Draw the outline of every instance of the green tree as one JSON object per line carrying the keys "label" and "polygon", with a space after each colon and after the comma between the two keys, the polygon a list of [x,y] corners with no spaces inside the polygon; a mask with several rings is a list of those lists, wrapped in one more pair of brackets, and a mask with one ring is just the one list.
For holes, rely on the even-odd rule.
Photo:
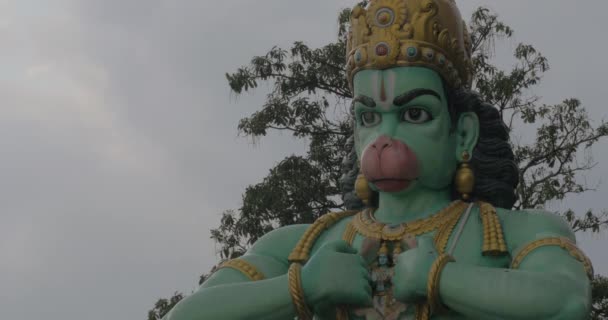
{"label": "green tree", "polygon": [[592,294],[593,300],[593,304],[590,318],[592,319],[603,320],[608,319],[608,278],[601,276],[596,276],[593,282]]}
{"label": "green tree", "polygon": [[[352,94],[345,79],[345,59],[346,37],[350,10],[343,10],[339,15],[338,41],[316,49],[310,48],[302,42],[297,42],[288,50],[274,46],[266,55],[252,58],[251,63],[226,76],[232,91],[238,94],[256,89],[260,83],[270,83],[272,88],[260,110],[239,122],[238,129],[243,136],[259,139],[271,131],[285,131],[310,143],[306,154],[289,156],[276,165],[260,183],[247,187],[241,208],[223,212],[219,228],[211,230],[211,237],[220,246],[219,255],[222,260],[238,257],[261,236],[277,227],[298,223],[310,223],[320,216],[330,211],[343,209],[340,178],[343,173],[342,161],[351,150],[345,147],[352,133],[349,105]],[[559,201],[571,194],[579,194],[593,189],[581,182],[580,174],[593,168],[594,163],[589,153],[593,145],[608,134],[608,123],[592,124],[584,107],[579,100],[570,98],[557,105],[544,105],[532,91],[549,67],[548,60],[530,44],[519,44],[513,53],[514,61],[511,70],[503,70],[492,64],[495,42],[513,37],[513,30],[498,19],[497,15],[485,8],[480,8],[473,13],[469,25],[473,46],[474,88],[487,101],[497,107],[512,133],[523,129],[536,132],[534,139],[513,145],[520,172],[520,183],[517,190],[518,200],[513,208],[541,208],[550,201]],[[561,213],[577,232],[598,232],[608,224],[608,213],[581,212],[567,211]],[[608,313],[608,281],[599,275],[594,282],[594,302],[593,319],[604,319]]]}
{"label": "green tree", "polygon": [[176,292],[171,298],[167,299],[159,299],[155,304],[153,309],[148,312],[148,320],[160,320],[164,316],[183,298],[183,294]]}

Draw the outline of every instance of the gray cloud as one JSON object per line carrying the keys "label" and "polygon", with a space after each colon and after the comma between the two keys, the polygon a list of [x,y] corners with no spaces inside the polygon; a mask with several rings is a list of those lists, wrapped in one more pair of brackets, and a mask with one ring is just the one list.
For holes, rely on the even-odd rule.
{"label": "gray cloud", "polygon": [[[0,92],[4,103],[0,110],[0,188],[1,200],[0,249],[0,314],[6,319],[143,319],[157,298],[177,291],[193,291],[199,274],[208,270],[216,260],[213,243],[209,239],[209,229],[217,225],[220,211],[239,206],[244,188],[265,176],[269,167],[290,153],[304,153],[304,145],[285,135],[273,135],[254,146],[248,140],[237,137],[236,126],[240,118],[254,112],[264,100],[264,86],[255,94],[231,96],[224,76],[275,45],[286,47],[298,39],[317,47],[334,39],[337,9],[352,5],[355,1],[169,1],[163,0],[141,1],[61,0],[50,3],[42,1],[0,1],[0,37],[3,41]],[[538,92],[550,104],[571,96],[580,97],[596,120],[606,116],[600,85],[608,67],[600,55],[606,49],[599,41],[607,5],[597,2],[582,9],[572,2],[548,1],[468,1],[461,4],[465,17],[479,4],[490,5],[517,31],[517,41],[530,42],[547,55],[553,65]],[[598,191],[551,205],[556,208],[571,207],[580,210],[606,207],[599,196],[608,190],[604,182]],[[600,247],[605,238],[582,237],[582,244],[595,262],[597,271],[608,274],[608,262]],[[588,177],[592,184],[608,177],[608,154],[605,141],[595,149],[595,159],[600,163]],[[497,52],[501,63],[508,64],[507,56]]]}

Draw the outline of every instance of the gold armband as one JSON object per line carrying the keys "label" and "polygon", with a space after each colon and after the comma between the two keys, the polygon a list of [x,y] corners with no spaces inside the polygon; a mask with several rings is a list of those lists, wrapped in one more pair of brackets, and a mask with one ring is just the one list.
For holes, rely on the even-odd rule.
{"label": "gold armband", "polygon": [[345,217],[351,216],[357,213],[357,211],[346,211],[342,212],[331,212],[324,215],[317,219],[313,224],[309,226],[292,251],[288,258],[289,262],[305,263],[309,258],[310,253],[317,238],[326,230]]}
{"label": "gold armband", "polygon": [[218,270],[222,268],[229,268],[234,269],[240,272],[246,276],[252,281],[256,281],[265,279],[265,275],[261,272],[252,264],[243,259],[235,259],[226,261],[220,265],[217,269]]}
{"label": "gold armband", "polygon": [[511,269],[517,269],[525,258],[533,251],[541,247],[548,246],[558,246],[567,251],[574,258],[582,263],[589,278],[592,279],[594,273],[591,261],[570,239],[563,237],[551,237],[547,238],[538,239],[529,243],[523,247],[513,259],[511,265]]}
{"label": "gold armband", "polygon": [[427,288],[427,302],[430,308],[430,313],[433,314],[439,312],[446,311],[442,304],[440,300],[439,287],[441,274],[446,265],[450,262],[454,262],[455,261],[453,257],[447,254],[441,254],[433,263],[430,270],[428,277]]}
{"label": "gold armband", "polygon": [[307,305],[304,297],[304,293],[302,288],[301,275],[301,271],[302,265],[299,263],[291,263],[288,272],[289,291],[298,316],[298,320],[312,320],[313,314]]}

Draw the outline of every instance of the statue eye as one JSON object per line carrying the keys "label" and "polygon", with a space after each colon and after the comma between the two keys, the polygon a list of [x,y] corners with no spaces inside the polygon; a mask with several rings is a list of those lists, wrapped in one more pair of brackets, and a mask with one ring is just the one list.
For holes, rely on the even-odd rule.
{"label": "statue eye", "polygon": [[401,121],[404,121],[416,124],[419,124],[427,122],[431,120],[432,120],[432,115],[431,117],[430,113],[423,109],[419,108],[409,108],[403,112]]}
{"label": "statue eye", "polygon": [[382,119],[380,114],[376,112],[363,112],[361,115],[361,121],[363,126],[367,127],[371,127],[376,125],[380,123]]}

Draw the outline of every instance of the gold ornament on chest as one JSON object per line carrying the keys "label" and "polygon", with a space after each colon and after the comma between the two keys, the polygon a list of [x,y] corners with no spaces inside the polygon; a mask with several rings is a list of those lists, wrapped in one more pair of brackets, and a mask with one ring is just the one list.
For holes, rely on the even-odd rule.
{"label": "gold ornament on chest", "polygon": [[[434,232],[434,245],[440,255],[447,252],[452,253],[457,242],[458,235],[465,224],[472,204],[457,200],[444,209],[427,218],[400,224],[391,225],[379,222],[374,218],[372,209],[357,212],[353,211],[337,212],[328,213],[320,218],[308,228],[291,253],[289,259],[292,266],[299,267],[306,263],[310,256],[313,245],[323,232],[342,219],[353,217],[347,224],[342,236],[343,240],[352,245],[358,233],[375,246],[367,246],[367,251],[373,253],[369,270],[371,278],[375,279],[374,308],[350,310],[349,308],[339,307],[336,316],[337,320],[359,319],[362,317],[367,320],[376,319],[403,319],[404,315],[410,308],[414,310],[414,320],[430,320],[431,312],[430,305],[426,302],[422,302],[413,306],[407,306],[394,300],[390,288],[390,280],[393,276],[394,265],[403,248],[413,248],[415,244],[415,237],[427,233]],[[483,231],[483,249],[482,254],[493,256],[507,254],[500,220],[494,208],[490,203],[478,202]],[[449,238],[454,231],[456,235],[450,248],[446,251]],[[381,261],[381,253],[392,258]],[[454,229],[464,215],[458,231]],[[380,294],[379,284],[384,286],[384,290]],[[309,319],[304,312],[299,312],[305,319]],[[296,291],[295,298],[301,298]],[[297,277],[293,277],[296,284]]]}
{"label": "gold ornament on chest", "polygon": [[377,221],[373,214],[373,209],[367,209],[356,214],[347,226],[343,235],[343,239],[352,245],[357,233],[366,238],[375,239],[385,242],[391,243],[397,250],[401,250],[401,241],[408,237],[413,237],[432,232],[436,232],[434,237],[437,249],[441,254],[445,249],[448,238],[467,206],[467,203],[460,201],[454,201],[448,206],[430,217],[399,224],[388,224]]}
{"label": "gold ornament on chest", "polygon": [[[352,245],[357,233],[364,238],[361,247],[360,254],[369,257],[370,253],[373,258],[369,268],[373,299],[373,307],[356,309],[352,311],[355,316],[367,319],[402,319],[408,310],[415,306],[409,306],[398,301],[393,297],[392,286],[392,279],[394,275],[394,270],[399,254],[405,249],[416,247],[415,237],[426,233],[435,232],[435,246],[440,253],[444,252],[450,235],[467,207],[467,203],[460,201],[454,201],[448,206],[430,217],[399,224],[388,224],[377,221],[374,216],[372,209],[367,209],[358,213],[347,226],[342,238]],[[417,317],[420,312],[416,311]],[[416,310],[420,309],[416,305]]]}

